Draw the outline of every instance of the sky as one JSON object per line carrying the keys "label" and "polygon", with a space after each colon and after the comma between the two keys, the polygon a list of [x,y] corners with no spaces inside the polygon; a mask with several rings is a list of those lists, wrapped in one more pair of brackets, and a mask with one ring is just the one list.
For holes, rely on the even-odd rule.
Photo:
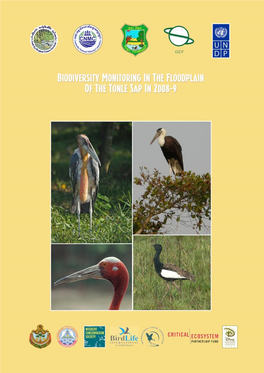
{"label": "sky", "polygon": [[[158,128],[164,128],[166,131],[166,135],[176,138],[181,145],[184,165],[184,170],[194,172],[200,175],[207,173],[211,173],[211,124],[209,121],[205,122],[160,122],[133,122],[133,177],[138,177],[140,173],[140,167],[145,166],[151,172],[156,168],[162,175],[170,176],[169,166],[159,146],[158,139],[150,146],[150,143],[155,135]],[[133,202],[139,198],[144,192],[144,188],[133,184]],[[193,229],[179,225],[176,234],[195,234]],[[211,233],[206,230],[206,234]]]}

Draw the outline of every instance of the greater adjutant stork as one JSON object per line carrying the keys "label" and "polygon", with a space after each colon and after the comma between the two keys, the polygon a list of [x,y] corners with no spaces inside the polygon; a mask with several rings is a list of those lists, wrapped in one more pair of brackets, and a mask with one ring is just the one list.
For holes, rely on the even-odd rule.
{"label": "greater adjutant stork", "polygon": [[[194,282],[195,282],[195,276],[187,271],[182,269],[179,267],[175,265],[171,264],[165,264],[161,262],[160,261],[159,257],[161,253],[163,247],[159,244],[154,244],[156,245],[152,245],[155,249],[156,250],[154,258],[154,263],[155,269],[158,274],[161,278],[165,280],[169,283],[174,281],[177,280],[190,280]],[[163,300],[169,289],[169,285],[167,283],[168,287],[167,291],[165,294],[162,299]],[[177,285],[173,283],[178,289],[179,290],[178,286]]]}
{"label": "greater adjutant stork", "polygon": [[159,138],[158,141],[162,151],[169,165],[170,171],[170,178],[171,176],[171,171],[173,171],[174,175],[176,175],[180,173],[180,172],[184,170],[182,151],[182,148],[180,144],[176,139],[171,136],[166,136],[166,130],[163,128],[158,128],[156,134],[150,144],[150,145],[157,139],[155,138]]}
{"label": "greater adjutant stork", "polygon": [[79,271],[67,276],[60,279],[54,283],[54,286],[83,280],[88,279],[105,279],[109,281],[113,284],[114,290],[114,295],[112,301],[110,305],[109,310],[119,310],[121,302],[125,294],[128,284],[129,279],[129,275],[126,267],[122,261],[115,257],[106,257],[97,264]]}
{"label": "greater adjutant stork", "polygon": [[89,139],[86,135],[82,134],[77,136],[78,148],[74,152],[70,160],[69,172],[73,193],[72,205],[70,211],[78,214],[78,229],[80,233],[80,213],[90,213],[90,230],[92,230],[92,215],[98,191],[99,183],[99,167],[101,164],[99,159]]}

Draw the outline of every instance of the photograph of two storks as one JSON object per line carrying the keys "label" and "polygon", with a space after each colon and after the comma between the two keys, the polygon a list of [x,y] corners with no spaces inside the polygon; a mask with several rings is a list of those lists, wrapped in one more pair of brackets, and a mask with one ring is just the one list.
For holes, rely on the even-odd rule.
{"label": "photograph of two storks", "polygon": [[[107,257],[97,256],[104,266],[104,260],[116,263],[124,261],[124,266],[134,273],[128,273],[126,299],[134,293],[133,302],[123,302],[124,309],[140,310],[151,309],[155,310],[178,309],[194,310],[203,309],[208,310],[211,306],[211,284],[210,205],[211,193],[210,189],[211,161],[211,122],[52,122],[52,182],[51,217],[52,263],[52,279],[56,285],[63,285],[70,292],[75,273],[63,273],[63,266],[68,267],[63,256],[68,244],[84,244],[82,255],[94,257],[94,251],[104,253],[103,244],[108,244]],[[52,304],[56,305],[55,309],[98,309],[93,296],[93,305],[66,306],[64,301],[58,303],[55,296],[63,293],[52,286]],[[87,263],[87,268],[72,268],[72,272],[81,273],[90,272],[89,265],[95,263]],[[118,250],[119,259],[112,255],[116,250],[118,244],[122,244]],[[63,242],[65,249],[55,250]],[[171,259],[171,262],[164,262],[164,258]],[[118,309],[111,304],[110,309]],[[76,250],[76,256],[82,251]]]}

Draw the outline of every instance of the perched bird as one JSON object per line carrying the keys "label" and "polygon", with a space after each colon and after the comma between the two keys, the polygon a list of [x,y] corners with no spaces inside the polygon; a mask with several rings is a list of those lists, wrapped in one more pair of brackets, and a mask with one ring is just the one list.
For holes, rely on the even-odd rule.
{"label": "perched bird", "polygon": [[80,213],[90,213],[90,230],[92,230],[92,214],[94,210],[94,206],[97,196],[99,185],[99,167],[101,164],[99,159],[89,139],[86,135],[82,134],[77,137],[78,147],[71,156],[69,170],[69,175],[71,182],[73,194],[72,204],[70,209],[71,213],[78,213],[78,229],[80,233]]}
{"label": "perched bird", "polygon": [[184,171],[183,159],[182,152],[182,148],[178,141],[174,138],[171,136],[166,136],[166,130],[162,128],[159,128],[156,133],[156,134],[150,144],[150,145],[159,137],[158,141],[164,156],[167,161],[169,165],[170,171],[170,178],[171,176],[171,171],[176,175],[180,173],[182,171]]}
{"label": "perched bird", "polygon": [[83,280],[92,278],[93,279],[105,279],[109,281],[113,284],[114,290],[114,295],[112,301],[110,305],[109,310],[119,310],[121,302],[125,294],[128,284],[129,279],[129,275],[126,266],[118,258],[114,257],[107,257],[102,260],[97,264],[79,271],[67,276],[60,279],[54,283],[54,286]]}
{"label": "perched bird", "polygon": [[[152,245],[155,249],[156,250],[154,258],[154,263],[155,269],[159,276],[163,279],[169,282],[172,282],[176,280],[190,280],[194,282],[195,282],[195,276],[187,271],[182,269],[179,267],[175,265],[171,264],[165,264],[161,262],[160,261],[159,257],[161,253],[163,247],[159,244],[154,244],[156,245]],[[168,287],[167,291],[165,294],[162,299],[163,300],[169,289],[169,285],[167,283]],[[173,283],[178,289],[179,291],[179,287],[175,284]]]}

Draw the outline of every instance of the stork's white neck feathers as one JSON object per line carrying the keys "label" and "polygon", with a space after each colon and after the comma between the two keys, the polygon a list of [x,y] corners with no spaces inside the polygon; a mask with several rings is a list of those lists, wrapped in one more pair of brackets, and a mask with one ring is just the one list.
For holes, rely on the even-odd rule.
{"label": "stork's white neck feathers", "polygon": [[158,139],[159,145],[162,147],[163,146],[165,142],[166,130],[162,128],[161,131],[161,132]]}

